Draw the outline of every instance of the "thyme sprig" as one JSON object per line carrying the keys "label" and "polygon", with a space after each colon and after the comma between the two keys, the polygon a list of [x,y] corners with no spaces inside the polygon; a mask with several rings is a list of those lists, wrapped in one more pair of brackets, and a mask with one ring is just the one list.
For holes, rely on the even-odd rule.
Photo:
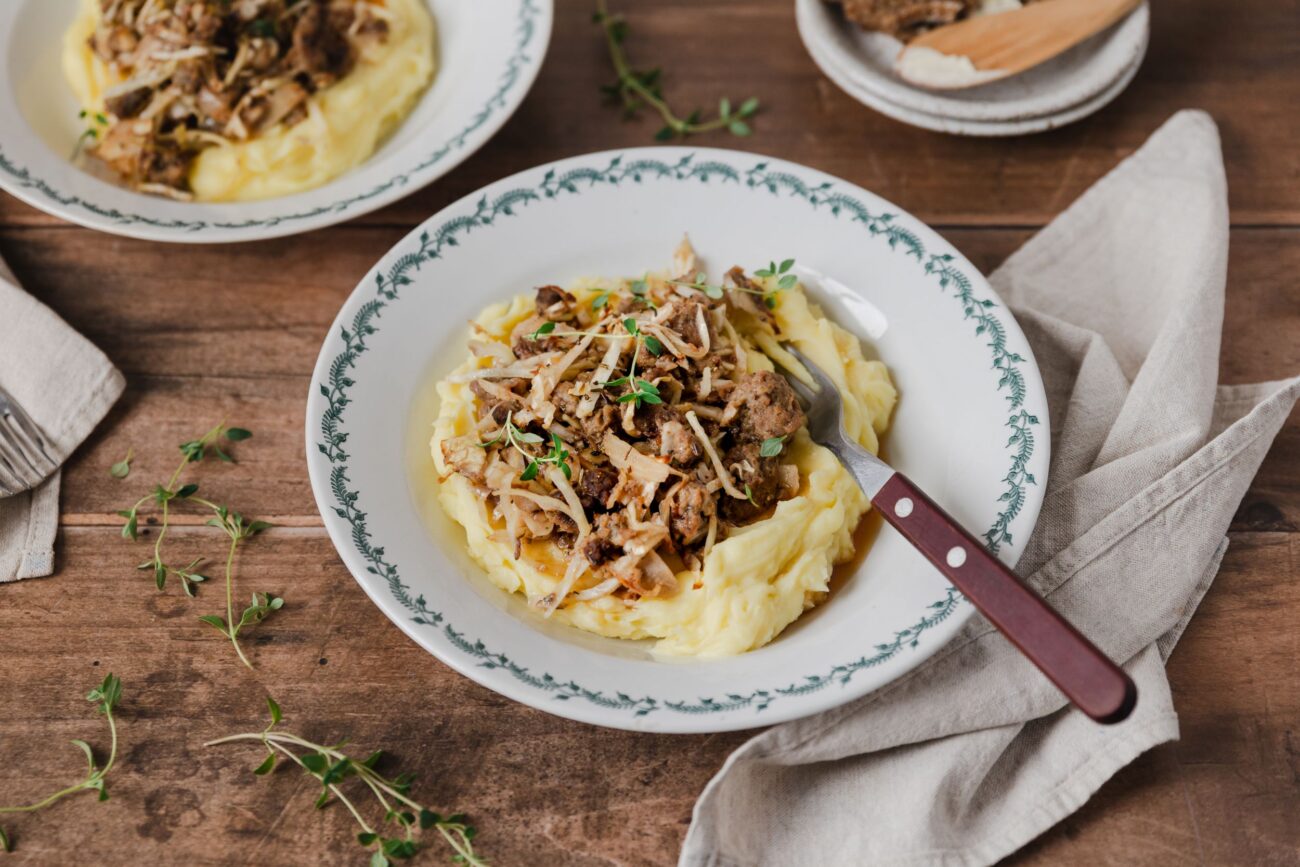
{"label": "thyme sprig", "polygon": [[480,448],[486,448],[503,440],[517,451],[528,463],[519,477],[521,481],[529,481],[537,477],[542,464],[554,464],[561,470],[567,479],[572,479],[571,469],[567,462],[570,455],[562,440],[554,433],[550,433],[550,450],[544,455],[539,457],[524,449],[524,445],[539,445],[546,441],[538,434],[522,430],[513,423],[513,411],[510,411],[500,433],[493,439],[478,443]]}
{"label": "thyme sprig", "polygon": [[767,279],[775,279],[777,284],[774,290],[760,290],[738,285],[727,287],[709,283],[706,272],[701,271],[696,273],[694,281],[676,280],[668,280],[670,284],[690,288],[701,292],[711,299],[717,300],[723,298],[726,291],[744,292],[762,297],[767,308],[776,308],[776,297],[779,292],[791,289],[797,284],[798,278],[791,270],[795,263],[795,259],[787,259],[778,264],[771,261],[767,267],[754,271],[755,276]]}
{"label": "thyme sprig", "polygon": [[664,141],[726,128],[733,136],[744,137],[752,133],[748,120],[759,110],[759,100],[752,96],[733,109],[731,100],[725,97],[720,100],[716,116],[706,120],[697,109],[684,118],[678,116],[664,99],[660,83],[661,69],[637,70],[629,64],[623,47],[628,31],[627,21],[621,14],[609,14],[606,0],[597,0],[593,21],[601,27],[617,79],[613,84],[602,86],[601,90],[610,101],[621,104],[625,117],[633,117],[643,108],[648,106],[659,114],[665,124],[655,135],[656,140]]}
{"label": "thyme sprig", "polygon": [[[86,777],[82,780],[29,804],[18,806],[0,806],[0,814],[25,813],[36,812],[66,797],[82,791],[97,791],[99,801],[108,800],[109,796],[105,784],[105,779],[115,763],[118,743],[116,723],[113,712],[121,698],[121,683],[119,678],[110,673],[104,679],[100,685],[92,689],[86,696],[87,700],[95,703],[98,712],[105,715],[110,733],[110,750],[103,767],[97,766],[92,748],[86,741],[74,738],[71,742],[84,753],[88,765]],[[4,830],[0,828],[0,850],[11,851],[11,840]]]}
{"label": "thyme sprig", "polygon": [[76,141],[70,159],[76,162],[88,141],[98,140],[101,128],[107,128],[109,121],[106,115],[101,112],[89,112],[84,109],[78,112],[78,117],[88,124]]}
{"label": "thyme sprig", "polygon": [[225,563],[226,616],[206,615],[199,618],[229,638],[240,660],[252,668],[238,641],[238,634],[242,628],[258,623],[283,606],[283,599],[264,593],[253,593],[251,604],[236,621],[233,600],[233,571],[235,556],[240,544],[272,526],[269,522],[248,519],[226,505],[198,496],[199,485],[195,483],[178,484],[184,471],[192,464],[201,462],[210,454],[227,463],[235,462],[222,443],[238,443],[253,436],[248,430],[220,423],[198,438],[181,444],[182,460],[166,483],[157,485],[129,508],[116,513],[126,519],[121,531],[124,538],[135,541],[139,538],[140,509],[152,499],[162,512],[150,559],[143,562],[136,568],[153,573],[157,590],[164,590],[169,576],[176,576],[187,596],[196,597],[197,585],[208,580],[207,576],[194,570],[204,559],[196,558],[183,568],[169,565],[163,557],[163,544],[169,529],[173,504],[188,502],[210,511],[213,515],[205,524],[223,530],[230,540]]}
{"label": "thyme sprig", "polygon": [[[461,813],[443,817],[410,797],[411,776],[405,773],[389,779],[374,769],[383,751],[375,751],[362,760],[357,760],[340,751],[342,744],[331,746],[318,744],[291,733],[274,730],[284,717],[279,705],[268,696],[271,721],[261,732],[235,734],[207,742],[207,747],[243,741],[260,741],[267,751],[266,759],[252,772],[260,777],[270,773],[280,758],[287,759],[322,784],[316,807],[323,808],[333,799],[344,805],[361,829],[356,838],[362,846],[372,850],[370,867],[388,867],[393,859],[406,859],[416,854],[420,845],[415,831],[435,829],[453,851],[452,861],[459,864],[484,866],[488,863],[474,851],[473,842],[476,832]],[[371,824],[340,786],[349,778],[361,780],[384,811],[383,821]]]}
{"label": "thyme sprig", "polygon": [[635,407],[640,408],[643,404],[661,404],[662,400],[657,387],[654,383],[636,376],[637,362],[642,345],[653,355],[658,356],[663,352],[662,343],[656,338],[641,331],[635,318],[627,317],[622,322],[624,328],[636,341],[632,354],[629,372],[626,376],[606,380],[600,383],[592,383],[594,388],[610,388],[628,385],[630,389],[616,399],[618,403],[633,402]]}

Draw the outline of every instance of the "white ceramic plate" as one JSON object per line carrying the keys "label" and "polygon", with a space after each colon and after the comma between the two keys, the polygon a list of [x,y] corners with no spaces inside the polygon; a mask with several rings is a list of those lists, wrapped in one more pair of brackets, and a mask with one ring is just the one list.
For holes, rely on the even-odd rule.
{"label": "white ceramic plate", "polygon": [[373,601],[402,629],[446,664],[499,693],[549,712],[603,726],[670,732],[721,731],[770,724],[829,709],[884,685],[929,657],[955,633],[973,610],[900,536],[884,528],[859,569],[769,646],[730,659],[671,661],[654,659],[643,644],[606,639],[548,622],[491,584],[464,552],[461,531],[432,502],[432,464],[427,454],[435,384],[465,353],[466,322],[485,306],[547,282],[563,283],[584,275],[624,275],[664,266],[686,232],[714,277],[734,263],[751,267],[793,256],[832,317],[857,332],[889,367],[902,396],[885,443],[887,456],[1013,565],[1037,518],[1046,480],[1050,430],[1042,385],[1028,345],[1011,315],[972,265],[925,225],[871,193],[811,169],[754,154],[667,146],[587,155],[524,172],[478,191],[435,215],[386,254],[345,303],[322,348],[307,401],[307,455],[313,490],[329,533],[346,564]]}
{"label": "white ceramic plate", "polygon": [[866,106],[898,121],[921,128],[944,133],[977,137],[1000,137],[1038,133],[1058,128],[1093,114],[1115,99],[1125,90],[1139,70],[1147,45],[1144,35],[1138,56],[1134,63],[1106,88],[1091,98],[1057,113],[1006,121],[974,121],[931,114],[900,106],[859,85],[836,61],[819,47],[809,46],[810,55],[825,75],[849,95]]}
{"label": "white ceramic plate", "polygon": [[73,166],[69,158],[84,127],[78,116],[79,108],[59,66],[63,33],[73,17],[79,0],[3,0],[0,11],[0,188],[55,216],[99,230],[146,239],[192,243],[223,243],[290,235],[333,224],[377,209],[439,178],[484,144],[516,109],[533,82],[547,49],[553,18],[552,0],[495,0],[491,2],[428,0],[438,31],[439,70],[432,84],[397,131],[367,162],[317,189],[298,194],[248,203],[182,203],[134,192]]}
{"label": "white ceramic plate", "polygon": [[874,104],[891,104],[907,115],[927,114],[953,121],[1013,123],[1061,115],[1094,103],[1122,77],[1131,77],[1145,52],[1149,30],[1149,8],[1144,4],[1116,25],[1026,73],[980,87],[954,91],[932,91],[909,84],[894,73],[893,64],[903,44],[886,34],[863,31],[823,0],[796,0],[797,21],[802,40],[820,66],[833,65],[848,84],[841,86],[855,94],[868,94]]}

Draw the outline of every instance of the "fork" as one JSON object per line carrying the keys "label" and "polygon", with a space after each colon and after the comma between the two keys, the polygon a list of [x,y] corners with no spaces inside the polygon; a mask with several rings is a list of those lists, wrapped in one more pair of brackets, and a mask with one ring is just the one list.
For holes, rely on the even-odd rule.
{"label": "fork", "polygon": [[38,485],[58,469],[58,464],[50,457],[44,436],[37,425],[8,392],[0,387],[0,496],[7,496],[28,490]]}
{"label": "fork", "polygon": [[907,478],[849,438],[842,427],[842,403],[839,391],[827,375],[789,343],[781,346],[803,366],[816,385],[815,391],[800,379],[797,371],[787,370],[785,377],[805,406],[810,438],[834,452],[887,522],[911,543],[1083,712],[1099,723],[1117,723],[1128,717],[1137,702],[1137,691],[1133,680]]}

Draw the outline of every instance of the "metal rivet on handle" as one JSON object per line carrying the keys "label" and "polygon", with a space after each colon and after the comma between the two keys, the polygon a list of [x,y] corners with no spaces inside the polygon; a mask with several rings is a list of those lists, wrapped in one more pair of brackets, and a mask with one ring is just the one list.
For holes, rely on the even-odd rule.
{"label": "metal rivet on handle", "polygon": [[894,508],[895,513],[898,517],[905,518],[912,513],[914,504],[910,498],[904,497],[896,501]]}
{"label": "metal rivet on handle", "polygon": [[948,551],[946,557],[946,561],[949,566],[955,568],[962,566],[965,562],[967,557],[966,551],[961,546],[955,546]]}

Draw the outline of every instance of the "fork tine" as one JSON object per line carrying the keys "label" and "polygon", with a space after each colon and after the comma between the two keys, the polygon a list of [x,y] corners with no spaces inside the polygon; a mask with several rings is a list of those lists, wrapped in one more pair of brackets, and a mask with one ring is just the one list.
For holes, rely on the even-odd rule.
{"label": "fork tine", "polygon": [[16,427],[12,419],[0,413],[0,436],[11,454],[11,461],[19,471],[38,480],[42,479],[56,469],[38,446],[30,441],[20,429]]}
{"label": "fork tine", "polygon": [[787,344],[783,347],[803,365],[816,382],[818,391],[823,392],[836,393],[837,390],[833,382],[825,372],[810,360],[792,344]]}
{"label": "fork tine", "polygon": [[40,429],[16,400],[4,390],[0,388],[0,405],[4,411],[0,413],[0,417],[9,422],[16,433],[18,442],[25,447],[25,452],[34,460],[44,461],[45,469],[37,471],[46,476],[58,468],[58,464],[50,456],[46,449],[44,437]]}
{"label": "fork tine", "polygon": [[5,450],[0,447],[0,489],[3,489],[5,497],[27,489],[28,487],[19,475],[6,456]]}
{"label": "fork tine", "polygon": [[0,457],[4,458],[6,466],[9,471],[19,483],[21,489],[25,489],[35,486],[44,478],[44,474],[39,471],[18,446],[8,428],[0,423]]}

